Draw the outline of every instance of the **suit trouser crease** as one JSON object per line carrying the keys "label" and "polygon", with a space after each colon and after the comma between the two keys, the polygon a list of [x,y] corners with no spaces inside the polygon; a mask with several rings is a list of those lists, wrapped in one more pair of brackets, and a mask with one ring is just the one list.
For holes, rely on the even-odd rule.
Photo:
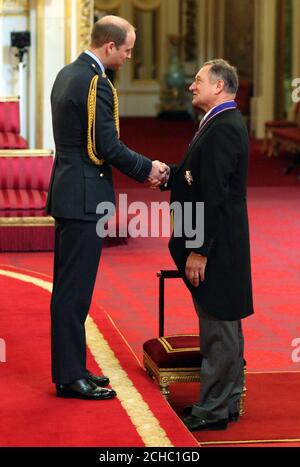
{"label": "suit trouser crease", "polygon": [[89,310],[101,254],[103,240],[96,235],[96,223],[84,221],[65,219],[56,219],[55,226],[55,242],[53,288],[51,300],[51,341],[52,375],[53,382],[57,384],[66,384],[86,376],[86,348],[85,321]]}
{"label": "suit trouser crease", "polygon": [[229,413],[234,413],[239,411],[239,401],[243,390],[244,382],[244,360],[243,356],[244,344],[241,322],[240,320],[232,321],[222,321],[215,318],[199,309],[199,305],[195,304],[200,323],[200,346],[202,357],[200,391],[200,399],[198,403],[193,406],[192,414],[203,419],[213,420],[224,419],[228,418]]}

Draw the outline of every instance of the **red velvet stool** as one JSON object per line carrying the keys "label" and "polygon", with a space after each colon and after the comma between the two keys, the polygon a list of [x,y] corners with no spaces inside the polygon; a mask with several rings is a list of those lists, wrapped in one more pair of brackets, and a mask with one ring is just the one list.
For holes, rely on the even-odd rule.
{"label": "red velvet stool", "polygon": [[168,399],[170,393],[169,384],[176,382],[200,382],[200,372],[201,358],[199,344],[199,335],[174,335],[172,336],[167,336],[151,339],[144,343],[143,347],[144,353],[144,365],[148,374],[156,379],[163,395]]}
{"label": "red velvet stool", "polygon": [[[159,278],[159,337],[148,340],[143,345],[143,360],[144,366],[149,376],[156,380],[162,393],[167,400],[170,393],[170,384],[175,383],[200,382],[200,374],[202,357],[200,352],[199,341],[199,335],[191,334],[164,336],[164,287],[165,279],[170,278],[180,278],[181,276],[177,270],[161,270],[157,275]],[[245,414],[245,404],[246,388],[244,387],[243,393],[240,402],[240,415]],[[246,363],[244,372],[246,372]]]}

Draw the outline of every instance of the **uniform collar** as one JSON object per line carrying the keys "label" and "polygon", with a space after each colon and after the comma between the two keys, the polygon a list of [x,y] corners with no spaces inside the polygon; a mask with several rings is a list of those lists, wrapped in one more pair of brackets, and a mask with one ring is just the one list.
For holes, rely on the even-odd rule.
{"label": "uniform collar", "polygon": [[98,57],[92,52],[90,50],[86,50],[84,53],[90,56],[99,66],[103,74],[104,72],[105,74],[105,69],[102,63]]}

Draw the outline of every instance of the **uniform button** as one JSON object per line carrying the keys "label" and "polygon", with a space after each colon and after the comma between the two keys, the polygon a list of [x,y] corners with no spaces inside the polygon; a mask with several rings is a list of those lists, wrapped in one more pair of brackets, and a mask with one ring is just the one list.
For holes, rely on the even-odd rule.
{"label": "uniform button", "polygon": [[102,177],[105,175],[102,173],[100,173],[99,176]]}

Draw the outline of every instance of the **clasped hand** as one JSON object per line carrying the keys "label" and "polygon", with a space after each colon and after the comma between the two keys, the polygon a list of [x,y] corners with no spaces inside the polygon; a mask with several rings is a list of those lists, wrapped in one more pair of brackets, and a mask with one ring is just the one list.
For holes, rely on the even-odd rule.
{"label": "clasped hand", "polygon": [[198,254],[194,252],[191,252],[188,257],[186,263],[185,270],[185,274],[187,278],[195,287],[199,287],[199,281],[204,282],[205,278],[205,270],[207,262],[207,257]]}
{"label": "clasped hand", "polygon": [[168,179],[170,172],[170,167],[163,163],[157,160],[153,161],[152,162],[152,169],[149,175],[148,179],[151,184],[151,188],[156,188],[161,185],[165,183]]}

